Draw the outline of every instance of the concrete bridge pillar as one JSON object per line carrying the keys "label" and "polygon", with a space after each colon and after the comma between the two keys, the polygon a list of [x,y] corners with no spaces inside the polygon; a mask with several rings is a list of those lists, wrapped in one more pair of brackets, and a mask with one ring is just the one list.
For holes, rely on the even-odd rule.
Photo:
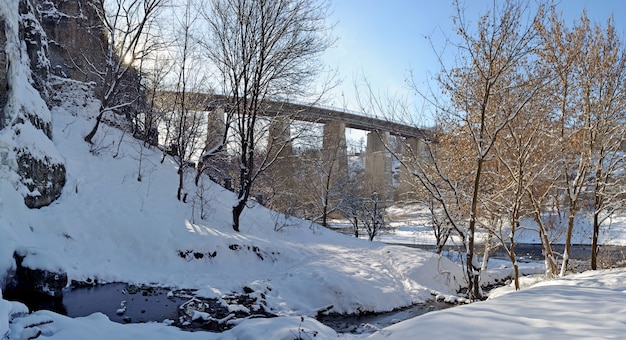
{"label": "concrete bridge pillar", "polygon": [[398,199],[402,201],[411,201],[417,199],[417,195],[416,188],[420,185],[417,179],[413,174],[414,168],[411,164],[413,164],[417,161],[421,161],[424,151],[424,144],[422,140],[418,138],[413,137],[411,138],[405,138],[401,146],[402,165],[400,167],[400,182],[398,188]]}
{"label": "concrete bridge pillar", "polygon": [[374,131],[367,134],[367,142],[365,162],[365,177],[366,187],[371,193],[376,192],[381,200],[385,201],[392,198],[392,155],[385,147],[389,141],[390,133],[385,131]]}
{"label": "concrete bridge pillar", "polygon": [[293,148],[290,130],[291,126],[291,121],[288,117],[280,116],[276,116],[271,119],[268,130],[268,141],[267,145],[269,153],[270,159],[276,158],[276,162],[289,162],[289,158],[293,157]]}
{"label": "concrete bridge pillar", "polygon": [[280,211],[287,211],[294,203],[293,195],[294,193],[293,187],[300,185],[298,179],[295,175],[296,166],[294,163],[294,157],[293,146],[290,129],[291,129],[291,119],[284,116],[277,116],[271,118],[268,128],[268,137],[267,144],[268,160],[273,162],[268,169],[269,175],[265,179],[269,191],[263,193],[269,201],[263,204],[268,204],[273,209]]}
{"label": "concrete bridge pillar", "polygon": [[[215,148],[219,146],[223,141],[224,135],[226,129],[225,118],[225,113],[224,108],[220,106],[216,108],[212,111],[208,113],[207,122],[206,145],[206,150],[210,150]],[[224,144],[224,152],[226,147]]]}
{"label": "concrete bridge pillar", "polygon": [[346,181],[348,176],[348,170],[347,147],[345,135],[345,123],[342,121],[331,121],[324,124],[323,131],[323,142],[321,155],[324,169],[331,177],[331,188],[335,185],[340,184]]}

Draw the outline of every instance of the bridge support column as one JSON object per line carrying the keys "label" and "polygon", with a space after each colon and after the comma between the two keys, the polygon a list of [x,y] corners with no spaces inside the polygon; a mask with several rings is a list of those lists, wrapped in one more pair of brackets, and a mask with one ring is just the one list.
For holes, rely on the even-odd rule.
{"label": "bridge support column", "polygon": [[[217,107],[216,109],[208,113],[207,124],[206,150],[210,150],[215,148],[219,146],[223,141],[224,135],[226,128],[224,107]],[[226,148],[226,145],[224,145],[224,152]]]}
{"label": "bridge support column", "polygon": [[323,142],[321,155],[324,168],[327,174],[330,174],[331,188],[336,185],[342,185],[348,179],[348,170],[347,147],[345,135],[345,123],[341,121],[331,121],[324,124],[323,131]]}
{"label": "bridge support column", "polygon": [[291,119],[284,116],[277,116],[271,118],[268,130],[268,139],[267,144],[268,156],[268,160],[273,162],[268,169],[269,176],[264,176],[265,186],[268,191],[263,193],[264,197],[260,200],[270,208],[279,211],[287,211],[294,202],[293,196],[294,192],[293,188],[299,184],[295,174],[294,156],[293,147],[290,130],[291,128]]}
{"label": "bridge support column", "polygon": [[392,198],[392,156],[385,146],[388,142],[390,136],[389,132],[384,131],[380,132],[374,131],[367,134],[367,144],[365,162],[365,176],[366,188],[372,193],[376,192],[380,201],[386,201]]}
{"label": "bridge support column", "polygon": [[280,163],[289,162],[289,158],[293,157],[293,148],[290,131],[291,121],[289,118],[277,116],[271,119],[268,132],[268,148],[270,160],[276,157],[276,162]]}
{"label": "bridge support column", "polygon": [[403,164],[400,167],[400,181],[398,189],[398,199],[402,201],[412,201],[418,198],[416,190],[419,184],[417,178],[413,175],[414,167],[414,163],[422,160],[422,156],[424,152],[424,145],[422,140],[418,138],[413,137],[409,138],[405,138],[402,144],[401,155]]}

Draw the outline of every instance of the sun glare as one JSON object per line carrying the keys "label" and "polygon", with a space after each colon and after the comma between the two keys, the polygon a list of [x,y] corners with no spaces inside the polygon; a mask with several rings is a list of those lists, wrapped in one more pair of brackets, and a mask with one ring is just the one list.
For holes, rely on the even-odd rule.
{"label": "sun glare", "polygon": [[132,53],[129,53],[124,56],[124,63],[129,65],[133,63],[134,59],[134,57]]}

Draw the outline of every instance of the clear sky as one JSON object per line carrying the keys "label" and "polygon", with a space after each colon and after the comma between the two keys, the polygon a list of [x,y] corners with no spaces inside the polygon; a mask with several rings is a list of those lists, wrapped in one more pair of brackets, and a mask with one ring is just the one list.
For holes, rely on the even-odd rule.
{"label": "clear sky", "polygon": [[[413,70],[414,80],[421,85],[440,70],[434,52],[427,37],[430,36],[438,49],[442,49],[445,36],[454,36],[452,17],[457,13],[451,0],[331,0],[332,14],[330,20],[336,24],[334,31],[339,41],[325,54],[324,61],[330,66],[336,68],[343,82],[330,96],[330,105],[341,108],[345,106],[349,109],[356,110],[355,78],[360,79],[365,76],[378,93],[411,97],[407,90],[406,81],[409,76],[409,69]],[[578,19],[585,8],[592,22],[604,23],[613,13],[618,32],[626,39],[626,0],[562,0],[556,5],[569,23]],[[483,14],[493,6],[493,0],[460,0],[465,7],[468,20],[473,23]]]}

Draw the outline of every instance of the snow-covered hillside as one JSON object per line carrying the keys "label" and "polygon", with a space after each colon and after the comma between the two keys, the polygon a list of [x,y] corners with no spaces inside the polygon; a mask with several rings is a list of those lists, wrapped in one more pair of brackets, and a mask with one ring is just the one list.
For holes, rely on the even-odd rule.
{"label": "snow-covered hillside", "polygon": [[[194,288],[203,296],[216,297],[248,287],[265,294],[268,307],[277,314],[314,316],[318,310],[332,306],[331,312],[344,313],[390,310],[432,298],[432,291],[446,295],[455,294],[461,284],[462,274],[459,266],[444,258],[418,250],[358,240],[294,218],[286,218],[252,203],[243,216],[240,233],[232,232],[229,212],[235,198],[232,193],[206,180],[200,186],[204,192],[202,201],[191,181],[186,187],[189,192],[188,204],[176,200],[176,167],[169,158],[160,164],[162,153],[156,149],[144,147],[140,142],[112,127],[104,126],[93,147],[81,140],[91,126],[87,118],[95,114],[95,105],[77,105],[68,98],[81,98],[78,94],[68,95],[67,105],[52,110],[55,147],[59,149],[67,168],[67,184],[60,199],[50,206],[32,210],[24,207],[20,195],[9,181],[0,181],[0,232],[3,236],[0,252],[0,273],[7,274],[14,265],[13,252],[25,256],[24,266],[67,273],[69,280],[149,284],[174,288]],[[141,181],[136,180],[141,171]]]}
{"label": "snow-covered hillside", "polygon": [[[199,199],[191,182],[186,186],[190,193],[188,203],[176,201],[176,167],[170,160],[160,163],[161,153],[108,126],[104,126],[94,147],[81,140],[91,126],[86,117],[93,116],[92,105],[73,105],[52,109],[54,140],[67,166],[68,182],[60,199],[52,205],[35,210],[27,209],[12,184],[5,180],[0,181],[0,234],[4,235],[0,248],[0,273],[7,273],[14,265],[13,252],[26,255],[24,264],[32,267],[66,272],[71,280],[97,279],[102,282],[116,281],[195,289],[203,296],[216,297],[248,287],[266,295],[266,305],[280,318],[247,320],[225,333],[184,332],[162,323],[120,325],[112,322],[102,314],[72,319],[45,310],[25,316],[23,305],[0,299],[0,333],[12,340],[36,331],[55,339],[74,339],[88,336],[95,339],[124,338],[180,339],[209,338],[240,339],[290,339],[308,335],[323,339],[338,337],[334,331],[311,318],[319,310],[332,306],[333,312],[383,311],[431,299],[433,292],[453,296],[463,280],[460,267],[444,258],[420,250],[368,242],[333,232],[307,222],[281,216],[254,204],[244,213],[241,233],[232,232],[229,215],[234,195],[209,181],[203,182],[206,219],[200,219]],[[379,331],[372,338],[402,339],[423,334],[476,337],[519,334],[555,334],[577,323],[579,332],[562,333],[589,335],[593,330],[602,329],[601,337],[626,331],[625,323],[609,319],[624,312],[623,284],[626,274],[621,271],[590,274],[472,305],[428,314]],[[523,313],[526,323],[515,328],[509,327]],[[548,317],[552,312],[569,311],[563,318]],[[449,323],[463,324],[458,332],[448,327]],[[570,283],[595,287],[572,289]],[[583,316],[590,321],[583,327],[578,320]],[[589,319],[593,309],[600,316]],[[362,338],[368,335],[340,336]],[[607,304],[597,304],[604,298]],[[136,180],[141,171],[142,181]]]}

